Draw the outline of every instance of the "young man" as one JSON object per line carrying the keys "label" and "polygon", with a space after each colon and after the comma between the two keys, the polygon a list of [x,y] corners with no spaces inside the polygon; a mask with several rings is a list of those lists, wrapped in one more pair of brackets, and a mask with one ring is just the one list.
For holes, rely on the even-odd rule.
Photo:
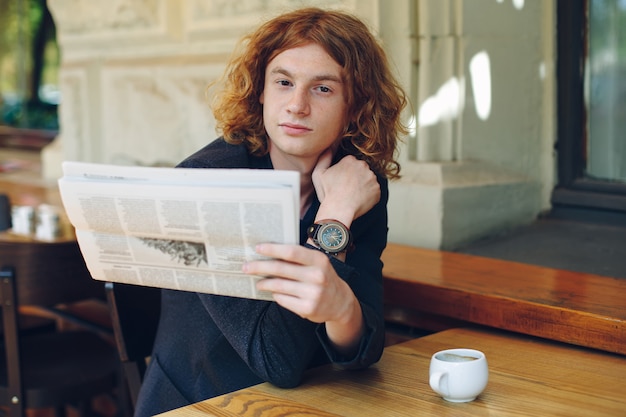
{"label": "young man", "polygon": [[387,179],[398,177],[399,165],[394,158],[398,135],[405,133],[399,117],[407,99],[391,73],[384,52],[363,23],[347,13],[309,8],[287,13],[271,20],[243,40],[240,49],[229,64],[212,108],[223,136],[181,162],[180,167],[207,168],[239,168],[297,170],[301,175],[301,245],[261,244],[255,249],[272,260],[249,262],[243,266],[244,272],[268,277],[257,284],[260,289],[274,293],[272,302],[167,290],[163,290],[161,319],[153,353],[140,394],[136,412],[137,416],[151,415],[266,381],[281,387],[298,386],[306,369],[329,361],[349,369],[365,368],[380,359],[384,343],[381,254],[387,243]]}

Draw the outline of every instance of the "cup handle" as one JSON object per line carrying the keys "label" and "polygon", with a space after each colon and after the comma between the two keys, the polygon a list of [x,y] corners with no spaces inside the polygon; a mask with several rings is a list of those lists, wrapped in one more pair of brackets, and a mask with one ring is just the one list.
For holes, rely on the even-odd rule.
{"label": "cup handle", "polygon": [[432,374],[431,373],[429,381],[431,388],[437,393],[445,397],[449,395],[448,389],[447,378],[447,372],[436,372]]}

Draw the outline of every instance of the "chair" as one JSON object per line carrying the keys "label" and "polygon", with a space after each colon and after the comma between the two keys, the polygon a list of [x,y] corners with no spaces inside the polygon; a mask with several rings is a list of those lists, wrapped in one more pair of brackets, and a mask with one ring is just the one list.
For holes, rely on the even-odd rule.
{"label": "chair", "polygon": [[144,375],[148,359],[151,354],[159,320],[161,296],[159,288],[140,286],[118,283],[106,282],[105,291],[109,305],[116,344],[130,398],[131,406],[134,411],[138,394]]}
{"label": "chair", "polygon": [[119,384],[119,363],[114,347],[93,331],[80,329],[61,331],[56,329],[28,332],[22,330],[20,324],[25,314],[33,314],[59,321],[72,318],[74,324],[89,323],[55,307],[94,297],[104,298],[103,285],[92,280],[75,241],[47,242],[28,240],[11,240],[2,238],[0,242],[1,267],[0,274],[0,295],[3,334],[0,349],[0,406],[8,408],[9,416],[22,417],[26,409],[39,408],[54,408],[57,415],[64,415],[67,406],[77,407],[81,415],[91,412],[91,400],[98,395],[113,393]]}

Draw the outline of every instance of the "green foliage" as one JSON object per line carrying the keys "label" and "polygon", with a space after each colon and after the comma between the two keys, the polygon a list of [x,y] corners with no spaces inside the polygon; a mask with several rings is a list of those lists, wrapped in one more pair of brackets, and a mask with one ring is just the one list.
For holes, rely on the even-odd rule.
{"label": "green foliage", "polygon": [[25,127],[33,129],[55,130],[59,129],[57,110],[57,105],[45,103],[40,101],[34,102],[24,102],[20,101],[15,103],[4,103],[4,105],[0,105],[0,124],[16,127]]}
{"label": "green foliage", "polygon": [[[58,129],[56,105],[45,103],[39,98],[38,86],[42,83],[56,83],[59,63],[53,24],[51,32],[49,28],[45,33],[45,48],[37,48],[35,40],[44,23],[44,15],[47,6],[45,0],[0,0],[0,123],[18,127]],[[35,63],[37,55],[43,57],[43,67],[39,68]]]}
{"label": "green foliage", "polygon": [[597,56],[606,56],[606,54],[614,54],[618,61],[622,63],[626,63],[626,0],[593,0],[590,2],[589,23],[590,37],[589,35],[590,53],[592,59]]}

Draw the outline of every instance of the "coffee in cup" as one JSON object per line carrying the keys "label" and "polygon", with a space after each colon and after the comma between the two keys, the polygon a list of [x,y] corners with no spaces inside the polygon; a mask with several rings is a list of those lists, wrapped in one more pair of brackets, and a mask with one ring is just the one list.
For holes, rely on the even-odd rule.
{"label": "coffee in cup", "polygon": [[487,361],[485,355],[480,351],[472,349],[459,348],[457,349],[450,349],[437,352],[431,357],[429,376],[429,382],[432,389],[446,400],[452,402],[466,402],[473,401],[485,389],[488,379],[488,370]]}

